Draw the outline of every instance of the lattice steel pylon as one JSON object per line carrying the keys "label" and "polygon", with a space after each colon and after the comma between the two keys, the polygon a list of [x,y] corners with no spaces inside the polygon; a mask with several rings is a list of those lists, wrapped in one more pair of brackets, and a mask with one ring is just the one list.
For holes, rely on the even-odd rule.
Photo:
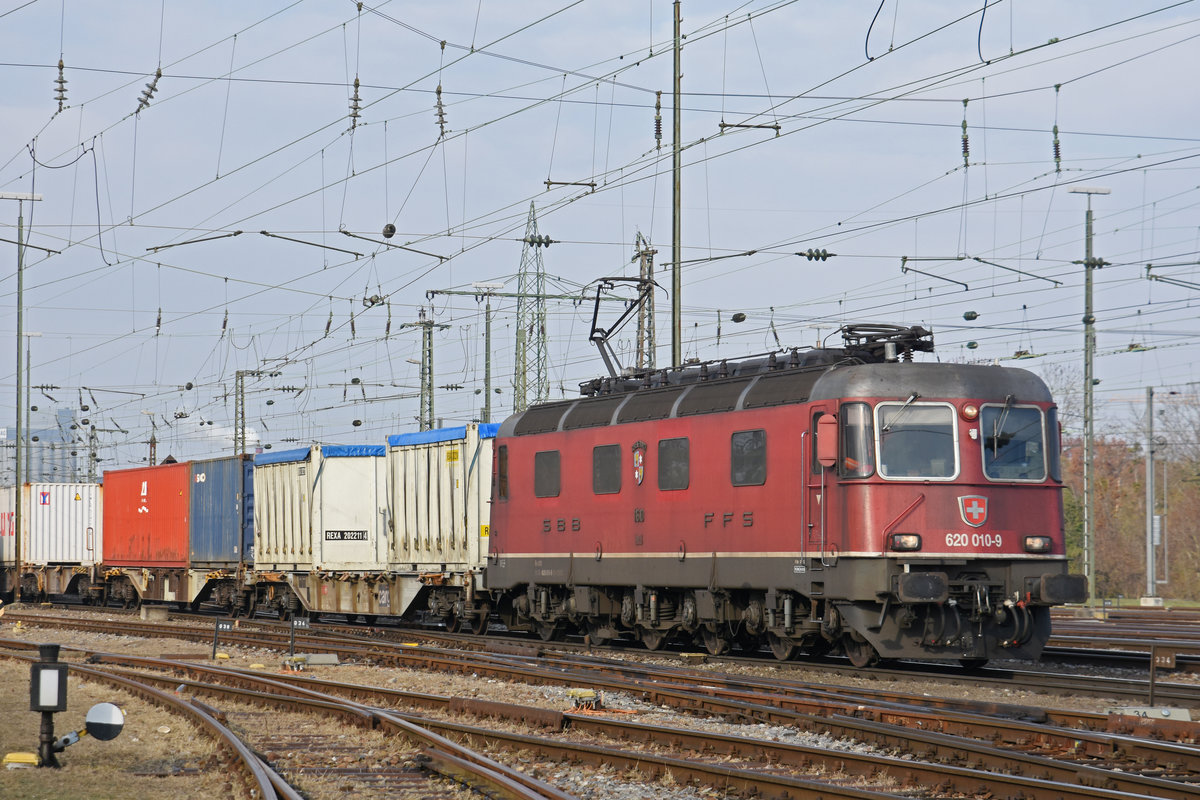
{"label": "lattice steel pylon", "polygon": [[[639,307],[638,313],[636,367],[637,371],[654,371],[656,367],[656,343],[654,309],[654,296],[651,292],[648,300]],[[654,274],[654,257],[658,251],[652,248],[647,240],[639,230],[635,238],[635,253],[632,260],[639,262],[639,274],[642,282],[653,282]]]}
{"label": "lattice steel pylon", "polygon": [[516,345],[513,384],[514,393],[513,412],[517,413],[523,410],[531,403],[545,402],[549,396],[546,329],[545,274],[541,248],[550,245],[550,237],[541,237],[538,233],[535,204],[531,201],[523,245],[518,285]]}

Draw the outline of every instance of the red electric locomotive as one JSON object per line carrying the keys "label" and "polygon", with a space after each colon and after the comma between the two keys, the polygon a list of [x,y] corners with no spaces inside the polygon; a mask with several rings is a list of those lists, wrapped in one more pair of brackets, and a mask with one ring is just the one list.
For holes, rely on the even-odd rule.
{"label": "red electric locomotive", "polygon": [[627,635],[656,650],[672,637],[693,638],[712,653],[767,643],[778,658],[840,650],[859,666],[884,658],[956,659],[975,665],[994,657],[1037,658],[1050,632],[1049,606],[1085,600],[1084,576],[1067,574],[1056,409],[1044,382],[1026,370],[975,365],[912,362],[913,351],[932,351],[932,337],[925,329],[875,325],[844,327],[845,346],[584,384],[581,399],[535,406],[504,421],[496,441],[487,587],[506,625],[553,638],[571,629],[588,633],[594,642]]}

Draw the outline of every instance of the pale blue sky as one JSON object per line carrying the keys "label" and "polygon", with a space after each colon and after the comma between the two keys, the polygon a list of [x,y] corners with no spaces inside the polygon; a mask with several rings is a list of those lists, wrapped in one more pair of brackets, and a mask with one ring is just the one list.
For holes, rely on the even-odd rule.
{"label": "pale blue sky", "polygon": [[[630,274],[635,232],[649,236],[664,267],[670,254],[671,2],[392,2],[357,10],[356,3],[94,3],[9,0],[0,5],[0,192],[40,192],[45,201],[24,207],[30,242],[62,254],[27,253],[25,329],[32,332],[32,382],[61,405],[87,404],[102,427],[105,465],[136,463],[154,418],[161,453],[187,457],[231,452],[233,372],[242,368],[281,372],[252,384],[246,405],[253,434],[279,448],[289,439],[372,443],[416,426],[419,338],[411,327],[430,290],[515,281],[530,200],[554,245],[543,252],[552,289],[566,292],[606,275]],[[1200,299],[1200,151],[1196,4],[1027,2],[969,3],[809,2],[684,2],[683,352],[704,359],[758,353],[782,345],[808,345],[848,320],[933,326],[942,359],[1009,357],[1020,349],[1044,355],[1020,365],[1049,373],[1080,368],[1084,197],[1067,193],[1071,185],[1104,185],[1113,194],[1094,198],[1096,253],[1113,264],[1096,274],[1098,403],[1120,429],[1149,386],[1197,381],[1196,304]],[[437,393],[436,414],[452,425],[477,417],[483,399],[482,306],[469,296],[434,299],[436,384],[465,387]],[[604,367],[587,339],[591,307],[556,302],[548,319],[551,396],[569,396]],[[0,419],[12,421],[15,401],[15,245],[0,243],[1,338]],[[493,416],[510,410],[515,302],[496,300]],[[393,241],[447,260],[342,235],[342,229],[376,240],[387,221],[399,229]],[[669,297],[659,293],[659,362],[669,360]],[[0,200],[0,238],[16,239],[17,202]],[[68,93],[61,113],[54,96],[60,54]],[[794,256],[812,246],[839,254],[825,263]],[[654,139],[655,98],[662,91],[663,148]],[[349,120],[355,76],[360,81],[358,125]],[[139,99],[159,67],[163,73],[146,108]],[[33,394],[43,426],[56,403]],[[1147,281],[1147,263],[1154,273],[1191,286]],[[434,115],[441,83],[445,135]],[[964,115],[970,144],[966,167],[962,151]],[[617,342],[628,362],[632,331]],[[546,180],[598,184],[546,188]],[[723,129],[719,123],[780,126]]]}

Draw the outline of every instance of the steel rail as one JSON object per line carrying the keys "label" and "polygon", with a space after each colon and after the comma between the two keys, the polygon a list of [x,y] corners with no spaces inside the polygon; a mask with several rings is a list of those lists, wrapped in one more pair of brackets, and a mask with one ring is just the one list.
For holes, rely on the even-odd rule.
{"label": "steel rail", "polygon": [[[1065,763],[1046,757],[990,746],[935,731],[912,731],[893,723],[868,721],[837,715],[829,717],[795,714],[791,724],[892,747],[898,747],[928,756],[931,763],[913,766],[911,761],[854,755],[736,737],[680,731],[617,721],[598,722],[595,718],[567,713],[556,716],[540,713],[539,721],[552,727],[607,728],[614,739],[634,738],[634,731],[665,731],[676,740],[686,739],[699,751],[709,746],[703,743],[723,741],[728,748],[737,741],[744,752],[767,753],[766,760],[805,764],[819,760],[835,771],[856,760],[856,774],[867,775],[886,767],[899,768],[906,781],[927,784],[930,779],[964,793],[976,791],[985,772],[987,783],[1030,792],[1029,797],[1091,798],[1118,797],[1196,798],[1196,787],[1166,779],[1116,772],[1087,764]],[[450,698],[433,700],[433,696],[360,686],[348,686],[306,677],[268,678],[254,672],[190,664],[166,665],[174,671],[235,680],[244,684],[301,693],[312,698],[326,698],[331,692],[350,693],[356,697],[388,702],[399,698],[446,707]],[[449,730],[486,741],[508,740],[510,735],[428,720],[408,718],[413,725]],[[524,709],[494,702],[478,706],[464,700],[456,706],[461,710],[529,721]],[[149,666],[156,660],[125,656],[103,656],[105,663],[139,663]],[[514,747],[547,746],[541,739],[521,736]],[[571,751],[557,751],[560,758],[584,758],[572,745]],[[970,761],[974,769],[935,762],[946,760]],[[370,706],[375,712],[404,720],[407,716]],[[210,690],[211,684],[192,682],[194,691]],[[606,760],[613,760],[612,751],[604,750]],[[785,751],[794,755],[786,759],[780,755]],[[714,777],[728,779],[728,774],[721,773]]]}

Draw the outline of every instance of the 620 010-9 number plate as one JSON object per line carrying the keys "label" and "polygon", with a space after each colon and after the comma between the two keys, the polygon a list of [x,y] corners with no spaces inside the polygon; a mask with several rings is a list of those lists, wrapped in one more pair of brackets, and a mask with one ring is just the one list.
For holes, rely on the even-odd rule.
{"label": "620 010-9 number plate", "polygon": [[945,542],[948,548],[993,548],[998,549],[1003,546],[1002,536],[998,533],[981,533],[951,532],[946,534]]}

